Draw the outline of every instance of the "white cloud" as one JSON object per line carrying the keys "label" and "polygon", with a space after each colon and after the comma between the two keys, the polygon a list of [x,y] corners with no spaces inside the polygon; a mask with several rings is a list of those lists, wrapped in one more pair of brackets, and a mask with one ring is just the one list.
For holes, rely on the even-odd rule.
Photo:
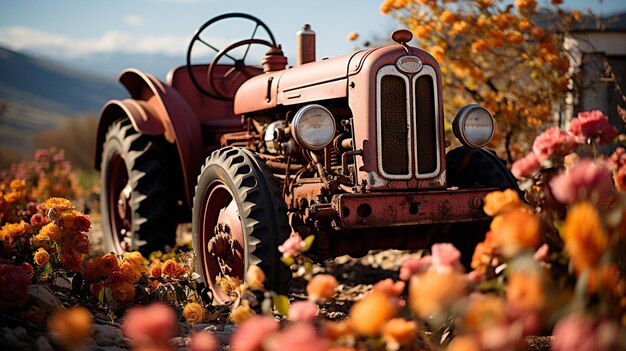
{"label": "white cloud", "polygon": [[124,18],[124,23],[128,24],[129,25],[137,27],[142,25],[143,24],[143,20],[140,16],[136,15],[129,15]]}
{"label": "white cloud", "polygon": [[139,36],[129,33],[115,30],[107,31],[98,37],[78,39],[59,34],[45,32],[40,30],[22,26],[0,27],[0,45],[6,46],[14,50],[50,51],[71,57],[85,56],[91,54],[114,52],[139,53],[155,54],[159,53],[179,55],[185,51],[190,40],[190,36]]}

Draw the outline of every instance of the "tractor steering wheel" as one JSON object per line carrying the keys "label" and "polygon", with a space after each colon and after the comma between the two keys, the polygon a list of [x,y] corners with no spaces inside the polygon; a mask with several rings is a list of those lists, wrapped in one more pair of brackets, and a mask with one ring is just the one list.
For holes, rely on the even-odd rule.
{"label": "tractor steering wheel", "polygon": [[[209,66],[207,73],[207,77],[211,87],[221,100],[233,100],[237,88],[246,80],[256,75],[258,68],[254,68],[249,65],[246,65],[245,60],[251,46],[254,45],[263,45],[271,48],[275,47],[271,42],[259,39],[247,39],[232,44],[220,51],[213,60]],[[234,61],[233,66],[226,71],[223,75],[217,73],[216,68],[219,64],[220,60],[225,57]],[[229,52],[234,50],[239,47],[248,45],[245,52],[241,58],[235,58],[234,55],[229,55]],[[242,75],[247,79],[244,80],[239,79]],[[220,79],[222,82],[218,82]]]}
{"label": "tractor steering wheel", "polygon": [[[233,99],[218,93],[210,92],[200,84],[200,79],[194,73],[192,61],[192,52],[195,45],[199,43],[209,48],[217,53],[210,66],[215,66],[222,52],[222,55],[232,59],[236,66],[238,61],[243,62],[248,51],[249,46],[244,57],[239,60],[227,54],[227,52],[233,49],[235,44],[241,43],[242,41],[236,43],[220,51],[219,49],[202,38],[202,35],[206,34],[209,27],[219,21],[231,18],[240,18],[245,20],[252,21],[255,25],[249,40],[258,40],[263,41],[262,45],[266,45],[271,42],[271,46],[277,46],[275,39],[273,34],[267,25],[259,19],[250,15],[242,13],[228,13],[212,18],[201,26],[194,35],[188,47],[187,54],[187,67],[188,73],[192,82],[199,91],[206,95],[216,99],[225,100],[231,100]],[[269,42],[264,40],[255,39],[260,26],[269,38]],[[208,74],[201,78],[211,77]],[[255,42],[248,44],[260,44]],[[230,69],[225,76],[229,75]],[[212,82],[211,87],[215,88]],[[239,68],[237,71],[242,72]]]}

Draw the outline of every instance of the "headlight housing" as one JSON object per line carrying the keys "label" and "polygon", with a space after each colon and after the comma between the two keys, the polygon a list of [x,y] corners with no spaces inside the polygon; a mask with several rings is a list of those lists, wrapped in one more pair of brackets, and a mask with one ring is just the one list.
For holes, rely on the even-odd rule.
{"label": "headlight housing", "polygon": [[465,146],[473,148],[481,148],[487,145],[491,140],[494,134],[495,125],[493,117],[487,109],[477,104],[471,104],[462,108],[457,114],[453,122],[453,130],[454,134],[460,141]]}
{"label": "headlight housing", "polygon": [[296,141],[304,148],[312,150],[321,150],[332,142],[335,135],[336,127],[334,118],[330,111],[323,106],[316,104],[303,106],[296,114],[292,123],[292,133]]}

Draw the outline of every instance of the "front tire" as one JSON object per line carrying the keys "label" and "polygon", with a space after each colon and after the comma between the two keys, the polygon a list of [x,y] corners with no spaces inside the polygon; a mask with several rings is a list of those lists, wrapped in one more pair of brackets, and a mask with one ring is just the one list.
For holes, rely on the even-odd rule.
{"label": "front tire", "polygon": [[138,250],[145,256],[154,251],[162,249],[167,245],[171,246],[175,245],[176,231],[180,210],[176,193],[178,181],[171,173],[176,168],[171,165],[173,161],[166,142],[156,137],[150,137],[136,132],[128,119],[123,119],[115,122],[109,127],[103,147],[101,169],[101,199],[102,227],[104,235],[104,248],[108,252],[122,253],[128,251]]}
{"label": "front tire", "polygon": [[252,264],[258,265],[266,275],[266,288],[282,293],[288,292],[288,281],[291,275],[289,268],[280,261],[281,254],[276,248],[289,237],[290,231],[287,216],[287,209],[281,194],[277,181],[262,159],[250,150],[234,147],[226,147],[216,151],[206,160],[198,179],[193,209],[193,243],[196,254],[196,270],[207,285],[214,293],[214,299],[221,303],[229,301],[228,295],[215,281],[220,277],[229,276],[243,279],[248,268]]}

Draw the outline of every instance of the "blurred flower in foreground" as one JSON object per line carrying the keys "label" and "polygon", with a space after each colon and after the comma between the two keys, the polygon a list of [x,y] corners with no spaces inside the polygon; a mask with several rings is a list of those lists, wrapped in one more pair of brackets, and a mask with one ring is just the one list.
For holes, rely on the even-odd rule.
{"label": "blurred flower in foreground", "polygon": [[520,207],[496,217],[491,224],[491,237],[493,245],[498,249],[500,253],[506,257],[511,257],[525,250],[534,250],[540,242],[540,231],[541,225],[539,220],[535,214],[525,207]]}
{"label": "blurred flower in foreground", "polygon": [[569,256],[573,261],[577,274],[588,268],[596,267],[608,246],[608,237],[605,231],[599,215],[594,206],[588,202],[581,202],[574,206],[568,211],[562,231],[562,236],[565,243],[565,249]]}
{"label": "blurred flower in foreground", "polygon": [[405,261],[402,265],[400,269],[400,279],[405,281],[409,281],[411,277],[415,274],[426,272],[430,268],[432,264],[432,256],[429,255],[418,258],[411,258]]}
{"label": "blurred flower in foreground", "polygon": [[577,163],[564,173],[554,177],[549,183],[551,192],[557,200],[564,204],[574,204],[576,201],[584,199],[589,200],[593,199],[600,205],[604,204],[611,191],[611,175],[608,169],[597,165],[590,159],[585,159]]}
{"label": "blurred flower in foreground", "polygon": [[461,254],[452,244],[448,243],[433,244],[431,248],[432,263],[432,267],[435,271],[440,272],[454,271],[463,272],[464,268],[460,262]]}
{"label": "blurred flower in foreground", "polygon": [[269,348],[273,351],[290,351],[294,350],[303,351],[324,351],[329,349],[331,345],[330,345],[329,341],[321,337],[314,326],[310,323],[298,323],[288,327],[281,332],[275,335],[272,339],[268,340]]}
{"label": "blurred flower in foreground", "polygon": [[360,334],[366,336],[373,336],[380,333],[384,324],[389,320],[395,316],[398,306],[396,300],[383,293],[377,291],[373,291],[355,304],[350,310],[350,322],[353,329]]}
{"label": "blurred flower in foreground", "polygon": [[0,264],[0,311],[7,311],[19,307],[26,302],[28,295],[28,287],[30,284],[30,280],[26,271],[23,267],[4,264]]}
{"label": "blurred flower in foreground", "polygon": [[412,277],[410,282],[408,299],[410,307],[417,316],[426,319],[448,310],[455,301],[465,295],[467,284],[467,280],[463,274],[455,271],[440,273],[432,271],[428,271],[421,275]]}
{"label": "blurred flower in foreground", "polygon": [[313,319],[317,315],[318,309],[317,305],[311,301],[297,301],[292,303],[289,310],[289,319],[296,322],[307,322]]}
{"label": "blurred flower in foreground", "polygon": [[[584,350],[605,351],[621,349],[618,344],[618,338],[619,334],[618,327],[611,321],[593,318],[576,314],[571,314],[559,320],[554,329],[553,333],[554,339],[551,345],[551,349],[555,351]],[[621,345],[622,348],[626,345]]]}
{"label": "blurred flower in foreground", "polygon": [[510,211],[520,206],[521,202],[518,194],[515,190],[511,189],[507,189],[503,191],[495,191],[490,193],[485,196],[484,200],[484,212],[488,215],[493,217],[493,216]]}
{"label": "blurred flower in foreground", "polygon": [[219,343],[215,336],[211,333],[206,331],[200,331],[192,334],[191,338],[188,345],[190,351],[215,351],[219,350]]}
{"label": "blurred flower in foreground", "polygon": [[250,308],[249,300],[243,300],[241,304],[232,310],[229,318],[233,323],[237,324],[241,324],[243,323],[252,317],[255,316],[255,312]]}
{"label": "blurred flower in foreground", "polygon": [[82,345],[85,341],[92,333],[93,318],[88,309],[82,306],[76,306],[65,310],[61,310],[54,314],[48,322],[49,329],[54,340],[65,348],[70,350],[75,349]]}
{"label": "blurred flower in foreground", "polygon": [[246,274],[246,281],[252,289],[261,290],[264,288],[265,275],[261,268],[256,265],[250,265]]}
{"label": "blurred flower in foreground", "polygon": [[384,325],[382,329],[382,334],[383,338],[387,344],[387,349],[395,350],[399,349],[401,345],[405,345],[410,343],[416,339],[416,335],[417,323],[414,321],[408,321],[403,318],[393,318]]}
{"label": "blurred flower in foreground", "polygon": [[470,295],[469,304],[467,308],[467,311],[461,321],[463,327],[472,332],[479,332],[505,323],[507,318],[506,313],[506,307],[503,299],[497,296],[489,294],[490,295],[479,294],[478,293]]}
{"label": "blurred flower in foreground", "polygon": [[331,275],[325,274],[318,274],[311,279],[306,287],[309,298],[314,301],[319,300],[326,300],[330,299],[335,295],[338,284],[336,278]]}
{"label": "blurred flower in foreground", "polygon": [[284,256],[291,257],[295,256],[300,253],[301,253],[305,246],[305,243],[300,236],[296,234],[289,237],[283,244],[278,247],[278,249]]}
{"label": "blurred flower in foreground", "polygon": [[382,280],[375,284],[372,288],[373,291],[378,291],[386,294],[393,297],[399,297],[404,291],[406,284],[404,281],[394,281],[390,278],[386,278],[388,279]]}
{"label": "blurred flower in foreground", "polygon": [[232,336],[230,341],[232,351],[259,351],[263,350],[263,341],[270,335],[279,330],[279,326],[277,322],[274,318],[266,316],[257,316],[250,318],[242,324],[240,326]]}
{"label": "blurred flower in foreground", "polygon": [[122,327],[125,336],[131,340],[135,350],[175,350],[175,346],[168,341],[176,335],[177,319],[176,312],[169,306],[162,303],[154,303],[147,306],[136,306],[128,310],[123,320]]}

